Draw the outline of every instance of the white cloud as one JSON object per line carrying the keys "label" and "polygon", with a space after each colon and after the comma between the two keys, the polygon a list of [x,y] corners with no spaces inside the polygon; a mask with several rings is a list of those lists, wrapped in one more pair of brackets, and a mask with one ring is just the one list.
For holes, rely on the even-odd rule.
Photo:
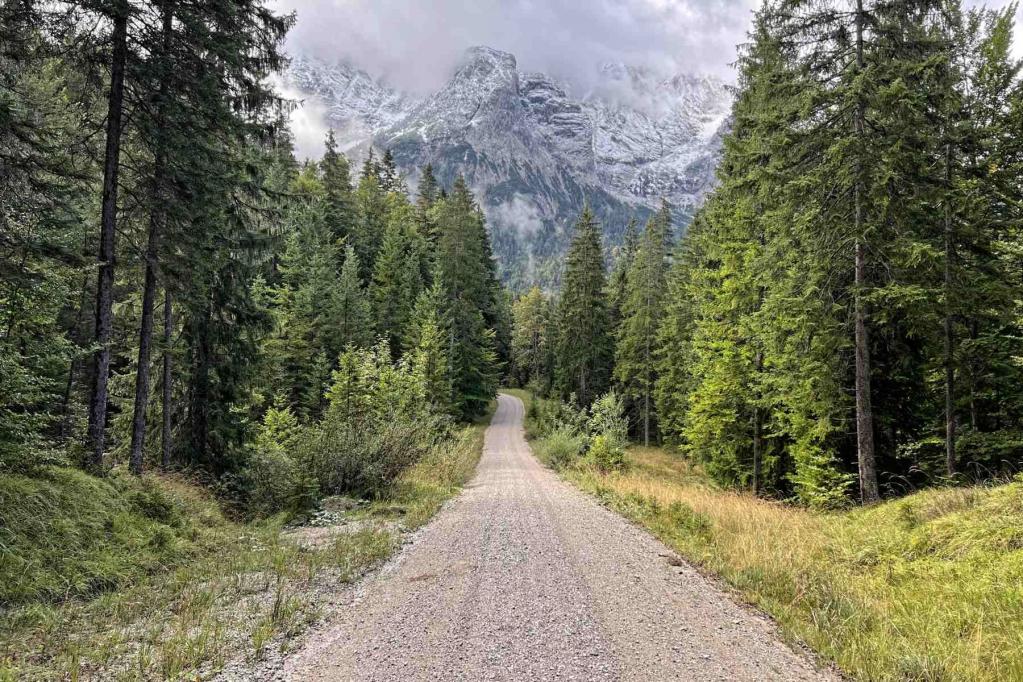
{"label": "white cloud", "polygon": [[292,50],[330,59],[347,58],[404,89],[426,93],[444,82],[468,46],[482,44],[513,53],[522,69],[543,71],[585,88],[593,78],[597,64],[614,60],[661,70],[709,72],[727,76],[737,43],[743,41],[755,0],[471,0],[277,0],[277,8],[296,11],[299,19],[289,39]]}
{"label": "white cloud", "polygon": [[312,158],[317,159],[322,155],[324,143],[328,130],[327,122],[327,108],[320,102],[314,99],[308,98],[303,99],[304,95],[289,87],[280,78],[274,78],[274,84],[277,90],[283,97],[296,103],[295,107],[290,113],[289,118],[290,128],[292,132],[296,158],[300,160]]}

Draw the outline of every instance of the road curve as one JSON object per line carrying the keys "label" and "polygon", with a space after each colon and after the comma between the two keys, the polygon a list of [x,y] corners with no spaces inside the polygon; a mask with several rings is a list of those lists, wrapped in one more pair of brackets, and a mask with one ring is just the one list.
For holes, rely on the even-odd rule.
{"label": "road curve", "polygon": [[739,606],[690,566],[673,566],[664,558],[671,552],[657,540],[567,484],[537,463],[523,437],[523,403],[503,393],[485,441],[485,451],[474,479],[457,499],[448,504],[402,553],[363,585],[352,604],[286,661],[278,679],[305,680],[445,681],[450,680],[836,680],[783,643],[770,621]]}

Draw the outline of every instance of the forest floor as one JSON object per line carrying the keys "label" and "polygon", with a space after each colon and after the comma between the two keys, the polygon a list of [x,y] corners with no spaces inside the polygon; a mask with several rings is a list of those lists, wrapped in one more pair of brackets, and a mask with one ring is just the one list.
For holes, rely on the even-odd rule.
{"label": "forest floor", "polygon": [[261,665],[226,669],[225,679],[356,680],[431,680],[830,680],[838,677],[817,667],[805,653],[784,643],[769,618],[735,603],[716,583],[700,574],[652,536],[559,479],[533,457],[523,435],[523,404],[518,398],[503,394],[485,440],[484,454],[474,479],[394,558],[356,587],[338,592],[330,615],[308,633],[303,646],[290,656],[264,660]]}
{"label": "forest floor", "polygon": [[652,533],[706,575],[719,580],[735,597],[773,616],[788,641],[807,646],[855,680],[1023,681],[1023,477],[997,485],[933,488],[867,508],[820,512],[719,488],[699,469],[677,454],[660,448],[632,447],[624,471],[604,473],[583,465],[561,470],[562,478]]}

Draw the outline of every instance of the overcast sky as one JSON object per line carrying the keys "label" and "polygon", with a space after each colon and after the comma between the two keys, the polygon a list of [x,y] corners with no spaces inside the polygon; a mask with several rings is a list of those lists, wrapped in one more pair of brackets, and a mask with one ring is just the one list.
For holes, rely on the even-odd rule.
{"label": "overcast sky", "polygon": [[443,83],[467,46],[486,45],[514,53],[523,70],[541,70],[585,88],[597,65],[610,60],[676,71],[707,72],[729,77],[737,43],[743,42],[757,0],[277,0],[279,7],[298,12],[298,21],[289,38],[291,50],[331,59],[347,58],[402,89],[426,91]]}
{"label": "overcast sky", "polygon": [[736,43],[743,39],[755,0],[278,0],[281,7],[298,11],[298,22],[288,41],[293,53],[304,52],[327,58],[347,58],[404,89],[426,91],[444,82],[468,46],[485,45],[514,53],[522,70],[539,70],[565,79],[577,86],[585,86],[600,63],[612,61],[670,69],[727,74]]}
{"label": "overcast sky", "polygon": [[[329,60],[347,59],[393,85],[412,92],[431,92],[448,78],[467,46],[484,45],[514,53],[522,70],[539,70],[566,81],[584,92],[601,62],[616,61],[671,72],[711,73],[732,81],[731,63],[735,60],[737,43],[744,42],[752,11],[761,0],[275,0],[278,9],[297,11],[298,20],[288,39],[291,54],[309,54]],[[1016,53],[1023,56],[1021,10],[1017,15]],[[989,6],[1003,6],[1005,0],[990,0]],[[315,119],[314,111],[297,114]],[[981,4],[979,0],[965,0],[969,4]]]}

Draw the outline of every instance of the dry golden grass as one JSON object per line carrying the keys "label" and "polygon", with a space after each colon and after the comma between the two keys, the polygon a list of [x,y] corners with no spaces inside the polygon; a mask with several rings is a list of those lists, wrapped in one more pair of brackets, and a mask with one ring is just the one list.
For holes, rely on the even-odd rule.
{"label": "dry golden grass", "polygon": [[634,448],[629,452],[630,466],[625,472],[605,474],[589,469],[570,469],[563,473],[573,482],[647,528],[705,570],[721,577],[747,600],[774,616],[791,639],[802,641],[855,678],[866,680],[1023,680],[1023,481],[1000,486],[929,490],[867,509],[822,514],[717,488],[677,455],[656,449]]}

